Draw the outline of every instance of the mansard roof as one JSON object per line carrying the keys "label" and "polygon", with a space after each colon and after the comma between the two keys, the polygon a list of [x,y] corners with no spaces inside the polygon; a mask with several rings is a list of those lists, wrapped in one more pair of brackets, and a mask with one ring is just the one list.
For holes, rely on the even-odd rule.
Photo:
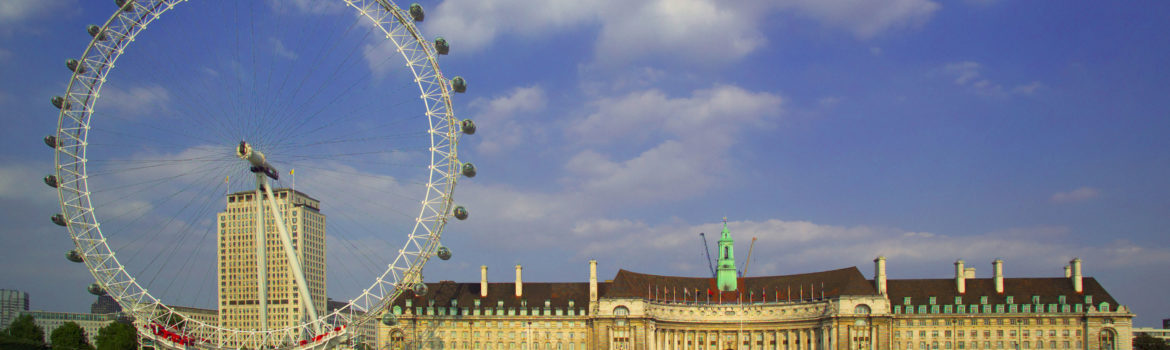
{"label": "mansard roof", "polygon": [[[844,295],[877,295],[872,283],[868,282],[855,266],[834,270],[801,274],[739,278],[737,292],[726,292],[721,296],[723,300],[738,300],[741,292],[744,301],[796,300],[802,297],[806,299],[832,298]],[[623,269],[619,271],[611,286],[602,296],[612,298],[650,298],[671,300],[687,298],[687,294],[697,290],[705,294],[710,292],[714,297],[718,297],[714,278],[665,276],[632,272]],[[660,290],[655,297],[655,286]],[[677,296],[666,296],[670,294],[677,294]],[[700,297],[704,302],[706,297]]]}
{"label": "mansard roof", "polygon": [[[543,307],[546,300],[550,301],[550,307],[559,308],[567,308],[569,300],[574,300],[574,308],[585,308],[589,301],[589,282],[522,282],[522,297],[515,296],[515,282],[497,283],[488,283],[487,297],[481,297],[481,283],[457,283],[448,280],[436,283],[427,283],[428,290],[425,295],[419,296],[408,290],[391,305],[404,306],[406,299],[413,298],[412,306],[427,306],[432,299],[436,307],[452,307],[452,301],[457,301],[458,307],[473,307],[478,299],[482,307],[496,307],[501,300],[507,308],[520,307],[525,304],[529,307]],[[598,282],[599,295],[603,295],[610,283]]]}
{"label": "mansard roof", "polygon": [[1092,277],[1083,277],[1083,293],[1076,293],[1070,278],[1004,278],[1004,294],[996,293],[994,278],[983,278],[965,279],[965,294],[958,293],[955,279],[888,279],[888,294],[892,305],[903,305],[904,297],[910,297],[911,305],[929,305],[929,297],[936,297],[936,304],[941,305],[954,304],[954,297],[963,296],[962,304],[980,304],[980,297],[987,296],[987,304],[1006,304],[1006,296],[1013,296],[1014,304],[1032,304],[1032,296],[1040,296],[1040,304],[1058,304],[1060,296],[1064,296],[1067,304],[1078,304],[1085,303],[1085,296],[1092,296],[1092,304],[1095,306],[1107,301],[1115,309],[1119,303]]}

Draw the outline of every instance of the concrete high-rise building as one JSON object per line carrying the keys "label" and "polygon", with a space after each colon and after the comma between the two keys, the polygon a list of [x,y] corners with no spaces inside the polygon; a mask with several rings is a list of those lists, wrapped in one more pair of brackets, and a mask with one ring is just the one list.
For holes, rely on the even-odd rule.
{"label": "concrete high-rise building", "polygon": [[18,316],[19,312],[29,310],[29,297],[28,293],[15,290],[5,289],[0,289],[0,330],[6,329],[11,322]]}
{"label": "concrete high-rise building", "polygon": [[107,294],[98,295],[96,302],[92,303],[90,312],[93,314],[103,314],[118,313],[122,311],[122,307],[117,302],[117,301]]}
{"label": "concrete high-rise building", "polygon": [[[253,330],[262,328],[258,273],[255,235],[257,203],[255,190],[227,194],[226,210],[217,215],[218,228],[217,237],[219,248],[217,256],[219,289],[218,306],[219,326],[227,328]],[[313,306],[319,314],[326,311],[326,264],[325,215],[320,212],[320,202],[304,193],[288,189],[274,189],[273,193],[291,239],[293,248],[302,265]],[[290,326],[307,320],[308,312],[301,298],[293,270],[289,263],[267,200],[264,200],[266,268],[266,277],[267,325],[270,329]],[[250,344],[238,344],[254,347]]]}

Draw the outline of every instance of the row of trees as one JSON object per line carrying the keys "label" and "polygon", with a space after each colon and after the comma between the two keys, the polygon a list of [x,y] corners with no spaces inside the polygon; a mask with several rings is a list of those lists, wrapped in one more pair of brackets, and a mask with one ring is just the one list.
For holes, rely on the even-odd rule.
{"label": "row of trees", "polygon": [[[127,323],[119,322],[114,322],[100,329],[94,345],[89,344],[85,331],[76,322],[67,322],[52,331],[49,339],[53,349],[88,350],[100,350],[133,350],[138,348],[138,335],[133,326]],[[0,334],[0,348],[18,350],[42,350],[48,348],[44,341],[44,330],[36,324],[32,316],[28,315],[23,315],[18,317],[5,329]]]}

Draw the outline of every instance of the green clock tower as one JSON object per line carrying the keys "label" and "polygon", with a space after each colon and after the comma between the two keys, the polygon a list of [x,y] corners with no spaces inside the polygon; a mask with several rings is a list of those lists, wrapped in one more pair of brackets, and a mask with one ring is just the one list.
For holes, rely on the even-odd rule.
{"label": "green clock tower", "polygon": [[723,218],[724,224],[721,236],[718,242],[718,253],[719,255],[716,282],[717,286],[720,291],[737,291],[737,276],[736,265],[734,257],[734,241],[727,227],[727,218]]}

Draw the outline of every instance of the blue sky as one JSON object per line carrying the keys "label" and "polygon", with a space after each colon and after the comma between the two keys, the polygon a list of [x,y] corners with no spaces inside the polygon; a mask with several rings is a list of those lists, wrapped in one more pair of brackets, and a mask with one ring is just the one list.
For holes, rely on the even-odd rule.
{"label": "blue sky", "polygon": [[[716,234],[725,215],[741,252],[757,236],[750,275],[801,273],[856,265],[869,277],[874,256],[887,255],[891,278],[947,278],[960,257],[986,279],[992,259],[1004,258],[1007,277],[1055,277],[1073,256],[1084,260],[1085,271],[1138,314],[1137,325],[1152,326],[1170,313],[1163,291],[1170,286],[1170,151],[1170,84],[1169,4],[1156,1],[1090,2],[784,0],[771,2],[693,0],[613,1],[446,0],[421,2],[428,9],[422,32],[447,37],[453,48],[441,61],[444,74],[467,77],[470,91],[456,96],[456,114],[476,120],[480,132],[461,140],[460,157],[479,166],[479,176],[459,182],[455,198],[473,211],[471,220],[450,224],[442,241],[456,253],[452,261],[428,263],[427,280],[477,281],[479,265],[489,265],[492,281],[511,281],[513,265],[524,264],[526,281],[581,281],[587,278],[587,259],[598,259],[602,277],[621,269],[692,277],[707,274],[697,233]],[[234,9],[191,4],[190,12],[160,19],[119,62],[101,100],[128,134],[147,132],[132,125],[219,111],[229,114],[275,106],[241,107],[251,100],[218,88],[234,72],[285,72],[331,88],[328,72],[360,80],[363,92],[320,103],[325,114],[336,118],[392,110],[414,97],[395,70],[377,62],[395,52],[345,28],[353,21],[342,8],[291,1],[248,4],[263,15],[261,34],[245,36],[245,46],[272,66],[233,59]],[[0,108],[5,122],[0,141],[1,287],[29,291],[36,309],[82,311],[93,301],[83,289],[93,278],[61,257],[70,244],[66,233],[47,219],[58,209],[54,191],[39,182],[52,167],[52,154],[39,139],[53,131],[56,111],[48,102],[69,81],[63,60],[80,55],[88,40],[83,26],[104,21],[114,9],[111,1],[11,1],[0,4]],[[357,233],[330,242],[331,296],[349,288],[343,271],[381,253],[365,251],[355,260],[340,259],[348,249],[369,249]],[[378,172],[325,162],[319,170],[297,167],[298,188],[322,186],[336,170]],[[364,215],[344,216],[322,197],[329,223],[393,227]],[[168,209],[158,198],[142,197],[138,207],[116,209],[145,216]],[[157,255],[160,248],[140,241],[121,254]],[[142,144],[108,151],[174,156]],[[318,70],[315,57],[335,36],[342,39]],[[396,180],[367,185],[400,194]],[[408,164],[417,148],[403,146],[400,161]],[[161,246],[179,242],[177,238],[159,237]],[[198,252],[184,263],[200,264]],[[354,122],[354,132],[370,132]]]}

